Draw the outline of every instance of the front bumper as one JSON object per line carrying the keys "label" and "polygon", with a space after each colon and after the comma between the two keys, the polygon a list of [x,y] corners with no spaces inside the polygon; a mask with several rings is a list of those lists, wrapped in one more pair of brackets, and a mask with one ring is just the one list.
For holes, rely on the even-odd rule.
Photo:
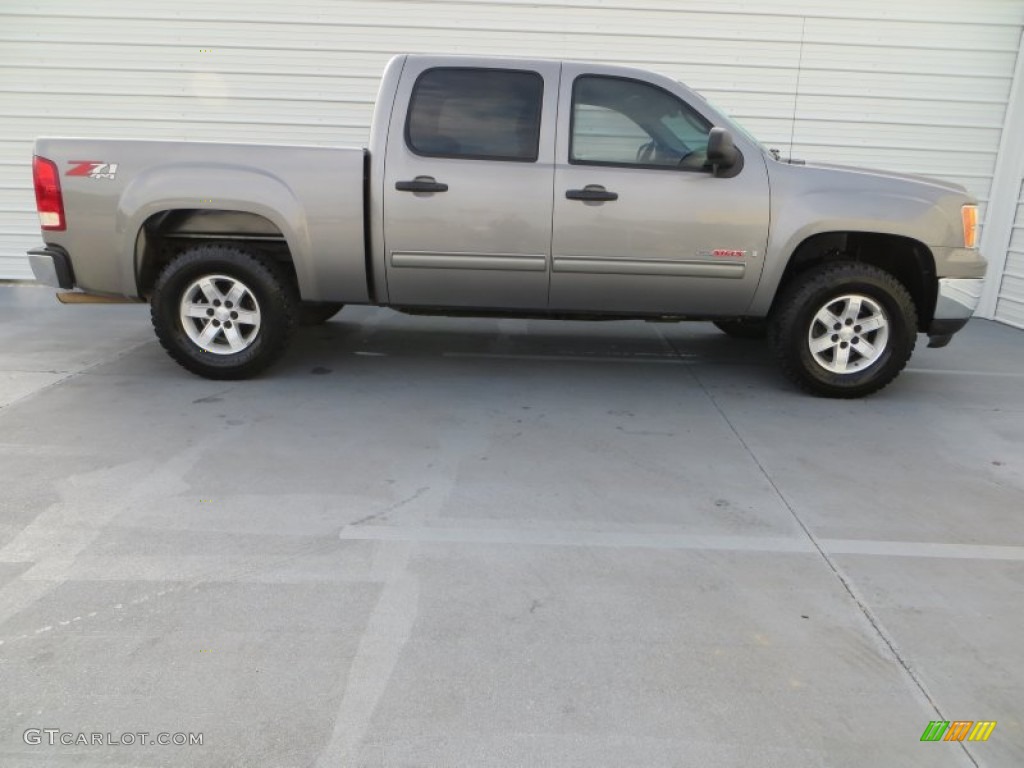
{"label": "front bumper", "polygon": [[28,255],[30,266],[37,281],[46,285],[57,288],[70,289],[74,287],[74,276],[69,256],[63,248],[53,245],[48,245],[44,247],[31,250]]}
{"label": "front bumper", "polygon": [[942,347],[949,343],[952,335],[964,327],[976,309],[980,300],[983,282],[982,278],[941,278],[938,282],[938,292],[933,320],[928,330],[929,340],[929,347]]}

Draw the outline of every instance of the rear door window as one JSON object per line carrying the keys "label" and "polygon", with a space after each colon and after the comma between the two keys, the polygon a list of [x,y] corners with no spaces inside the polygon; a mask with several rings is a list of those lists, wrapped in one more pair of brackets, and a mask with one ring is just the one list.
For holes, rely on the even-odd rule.
{"label": "rear door window", "polygon": [[413,152],[421,156],[532,162],[538,158],[543,90],[543,79],[539,73],[527,71],[446,67],[431,69],[421,74],[414,85],[406,126],[406,143]]}

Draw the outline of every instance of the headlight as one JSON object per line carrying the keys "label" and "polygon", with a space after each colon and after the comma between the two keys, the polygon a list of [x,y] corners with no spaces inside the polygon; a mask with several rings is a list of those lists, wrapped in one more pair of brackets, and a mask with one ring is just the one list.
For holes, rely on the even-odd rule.
{"label": "headlight", "polygon": [[977,245],[977,230],[978,210],[976,205],[972,204],[962,206],[962,217],[964,240],[964,248],[975,248]]}

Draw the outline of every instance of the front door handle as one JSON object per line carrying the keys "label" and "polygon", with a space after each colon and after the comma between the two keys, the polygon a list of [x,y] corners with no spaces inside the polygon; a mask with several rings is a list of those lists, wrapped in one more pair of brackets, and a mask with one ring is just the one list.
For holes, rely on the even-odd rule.
{"label": "front door handle", "polygon": [[448,191],[448,184],[437,182],[433,177],[427,176],[418,176],[410,181],[398,181],[395,185],[396,190],[419,193],[436,193]]}
{"label": "front door handle", "polygon": [[607,201],[614,201],[618,199],[618,194],[607,190],[602,185],[588,185],[582,189],[571,189],[566,191],[566,198],[571,200],[592,201],[600,202]]}

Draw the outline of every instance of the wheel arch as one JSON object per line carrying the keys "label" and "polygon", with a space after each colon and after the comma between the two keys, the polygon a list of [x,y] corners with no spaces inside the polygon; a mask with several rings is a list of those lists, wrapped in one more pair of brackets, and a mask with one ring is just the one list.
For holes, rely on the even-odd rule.
{"label": "wheel arch", "polygon": [[832,231],[817,233],[807,237],[796,246],[789,258],[774,295],[770,312],[774,310],[781,295],[800,275],[817,266],[834,261],[854,261],[872,265],[891,274],[905,286],[914,302],[917,311],[919,332],[924,332],[930,326],[935,310],[937,280],[935,262],[931,249],[920,241],[910,237],[888,233],[861,231]]}
{"label": "wheel arch", "polygon": [[278,263],[298,282],[292,251],[287,235],[278,224],[263,214],[247,210],[208,208],[169,208],[151,213],[140,225],[136,236],[134,250],[134,278],[138,295],[146,297],[151,291],[161,270],[177,255],[196,245],[215,243],[244,247]]}
{"label": "wheel arch", "polygon": [[168,234],[190,234],[193,241],[244,240],[249,248],[262,236],[275,235],[278,239],[277,257],[289,262],[302,293],[313,290],[310,236],[303,206],[286,183],[271,173],[233,163],[189,163],[154,166],[136,175],[124,190],[118,202],[116,226],[121,236],[123,259],[122,284],[141,296],[151,287],[149,259],[160,254],[160,248],[149,247]]}

